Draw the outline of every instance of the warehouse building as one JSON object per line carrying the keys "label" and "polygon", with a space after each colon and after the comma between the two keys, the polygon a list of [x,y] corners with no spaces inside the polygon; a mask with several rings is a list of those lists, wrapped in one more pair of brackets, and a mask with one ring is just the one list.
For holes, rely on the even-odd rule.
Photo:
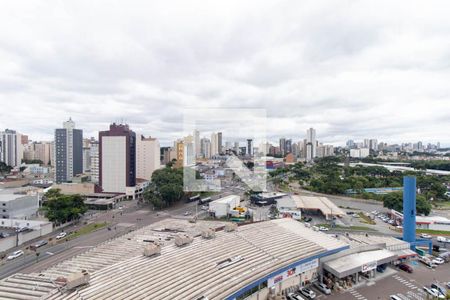
{"label": "warehouse building", "polygon": [[0,218],[5,219],[28,219],[36,214],[39,208],[39,201],[38,194],[32,195],[20,194],[4,193],[0,193]]}

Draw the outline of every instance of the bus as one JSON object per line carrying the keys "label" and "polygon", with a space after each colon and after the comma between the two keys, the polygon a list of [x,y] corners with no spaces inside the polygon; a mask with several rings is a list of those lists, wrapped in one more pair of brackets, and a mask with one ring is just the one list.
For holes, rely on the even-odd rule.
{"label": "bus", "polygon": [[203,205],[208,203],[212,201],[211,197],[207,197],[202,199],[199,197],[198,199],[198,203],[199,205]]}
{"label": "bus", "polygon": [[187,199],[187,202],[191,202],[200,200],[200,194],[198,194],[196,195],[191,197]]}

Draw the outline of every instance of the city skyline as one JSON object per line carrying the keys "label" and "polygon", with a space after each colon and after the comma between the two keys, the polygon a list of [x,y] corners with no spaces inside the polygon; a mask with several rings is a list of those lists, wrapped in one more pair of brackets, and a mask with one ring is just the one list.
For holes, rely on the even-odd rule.
{"label": "city skyline", "polygon": [[[324,142],[335,144],[350,139],[374,138],[385,141],[410,141],[439,142],[449,146],[450,110],[447,58],[448,19],[442,7],[416,2],[405,10],[402,4],[385,2],[382,10],[364,3],[352,2],[316,2],[308,4],[297,2],[248,2],[204,3],[193,1],[190,6],[149,3],[119,8],[99,3],[57,3],[41,2],[32,6],[17,2],[5,3],[0,14],[4,26],[0,29],[2,73],[0,77],[0,128],[12,128],[41,140],[48,140],[56,127],[71,116],[83,128],[86,136],[95,136],[97,131],[114,121],[122,119],[133,127],[135,131],[159,136],[163,146],[180,136],[182,131],[182,108],[226,107],[267,109],[269,137],[302,137],[303,131],[310,127],[316,128]],[[159,11],[167,12],[164,18]]]}

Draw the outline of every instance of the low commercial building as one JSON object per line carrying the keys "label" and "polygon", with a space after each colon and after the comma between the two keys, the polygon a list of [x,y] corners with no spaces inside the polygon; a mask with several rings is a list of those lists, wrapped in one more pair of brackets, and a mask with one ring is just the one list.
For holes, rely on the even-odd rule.
{"label": "low commercial building", "polygon": [[[438,216],[416,216],[416,228],[420,229],[424,229],[444,231],[449,231],[450,233],[450,219],[444,217]],[[395,219],[398,223],[402,224],[403,222],[403,214],[395,210],[391,209],[390,214],[392,219]]]}
{"label": "low commercial building", "polygon": [[292,199],[295,204],[295,208],[302,210],[304,212],[320,212],[328,220],[334,217],[342,217],[345,213],[337,206],[327,198],[325,197],[308,196],[292,195]]}
{"label": "low commercial building", "polygon": [[38,194],[32,195],[20,194],[0,193],[0,218],[5,219],[13,218],[18,219],[28,219],[36,214],[39,208],[39,201]]}

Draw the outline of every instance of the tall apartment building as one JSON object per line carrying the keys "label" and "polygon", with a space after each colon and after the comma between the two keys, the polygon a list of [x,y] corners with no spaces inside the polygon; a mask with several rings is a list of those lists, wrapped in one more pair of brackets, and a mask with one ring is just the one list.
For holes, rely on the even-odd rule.
{"label": "tall apartment building", "polygon": [[0,133],[0,161],[12,167],[15,167],[20,165],[23,158],[23,146],[21,140],[22,135],[14,130],[7,129]]}
{"label": "tall apartment building", "polygon": [[210,149],[211,156],[214,156],[219,154],[219,139],[218,134],[214,133],[212,133],[211,136],[211,151]]}
{"label": "tall apartment building", "polygon": [[136,177],[142,179],[151,180],[151,177],[154,171],[160,168],[160,146],[159,141],[155,138],[146,138],[142,135],[136,138]]}
{"label": "tall apartment building", "polygon": [[58,183],[72,181],[73,177],[83,173],[83,134],[81,129],[75,129],[75,123],[70,119],[63,123],[63,128],[57,129],[55,131],[55,181]]}
{"label": "tall apartment building", "polygon": [[51,150],[52,144],[49,142],[35,142],[24,145],[23,146],[24,151],[23,154],[23,158],[26,160],[38,160],[42,161],[43,165],[50,165],[51,159]]}
{"label": "tall apartment building", "polygon": [[222,154],[223,153],[222,132],[218,132],[217,135],[217,142],[218,154]]}
{"label": "tall apartment building", "polygon": [[108,131],[103,131],[99,132],[99,184],[103,192],[114,193],[127,193],[128,187],[135,187],[136,183],[136,134],[125,124],[120,124],[112,123]]}
{"label": "tall apartment building", "polygon": [[286,139],[284,138],[280,138],[279,141],[279,150],[282,157],[284,157],[286,154]]}
{"label": "tall apartment building", "polygon": [[306,160],[309,161],[313,160],[317,155],[316,154],[317,148],[316,133],[315,129],[311,128],[310,127],[307,131],[306,136]]}
{"label": "tall apartment building", "polygon": [[247,139],[247,155],[252,156],[253,154],[252,143],[252,139]]}
{"label": "tall apartment building", "polygon": [[209,159],[211,156],[211,144],[210,140],[206,138],[202,138],[201,141],[201,153],[202,157]]}
{"label": "tall apartment building", "polygon": [[91,181],[96,184],[99,183],[99,142],[95,141],[91,143],[90,152],[90,167]]}
{"label": "tall apartment building", "polygon": [[195,130],[194,133],[194,143],[195,157],[198,158],[202,157],[201,149],[200,132],[197,130]]}

